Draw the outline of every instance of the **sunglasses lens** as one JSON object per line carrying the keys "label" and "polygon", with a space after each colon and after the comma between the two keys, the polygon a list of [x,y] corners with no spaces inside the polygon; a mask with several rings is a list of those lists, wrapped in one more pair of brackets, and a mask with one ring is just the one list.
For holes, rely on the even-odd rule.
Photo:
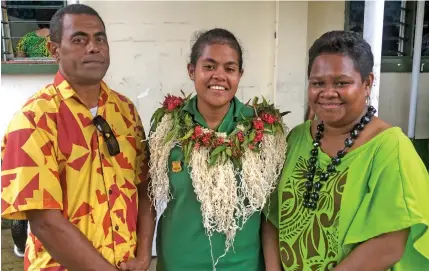
{"label": "sunglasses lens", "polygon": [[106,140],[107,147],[108,145],[109,154],[113,156],[114,156],[120,153],[119,143],[115,137],[111,137]]}
{"label": "sunglasses lens", "polygon": [[109,125],[106,121],[105,119],[100,116],[96,116],[93,120],[93,122],[96,127],[103,135],[105,139],[107,147],[108,147],[109,154],[113,156],[119,154],[120,152],[119,144],[116,138],[112,135],[112,131]]}

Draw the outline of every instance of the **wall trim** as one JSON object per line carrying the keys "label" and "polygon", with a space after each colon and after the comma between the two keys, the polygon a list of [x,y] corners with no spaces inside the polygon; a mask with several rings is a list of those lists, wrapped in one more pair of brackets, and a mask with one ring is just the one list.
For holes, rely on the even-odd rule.
{"label": "wall trim", "polygon": [[23,64],[25,63],[16,64],[2,63],[1,68],[1,73],[2,75],[7,74],[55,74],[58,70],[58,64],[53,63],[47,64]]}

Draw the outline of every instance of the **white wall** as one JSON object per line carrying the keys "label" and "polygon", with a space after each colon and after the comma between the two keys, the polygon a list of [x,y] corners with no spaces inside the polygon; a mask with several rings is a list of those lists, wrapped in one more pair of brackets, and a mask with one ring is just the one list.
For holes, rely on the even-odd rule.
{"label": "white wall", "polygon": [[286,115],[285,120],[290,128],[301,123],[304,119],[305,110],[304,101],[306,94],[306,75],[305,77],[306,65],[305,60],[307,44],[307,22],[308,2],[302,1],[286,1],[280,3],[279,7],[278,42],[276,95],[276,105],[283,111],[292,111],[291,115]]}
{"label": "white wall", "polygon": [[[380,92],[379,117],[393,125],[401,127],[405,134],[408,132],[408,118],[410,98],[411,78],[411,73],[382,73],[380,83]],[[421,73],[419,80],[419,84],[415,132],[415,139],[425,139],[429,138],[429,73]]]}
{"label": "white wall", "polygon": [[269,99],[273,99],[274,40],[275,14],[275,2],[124,2],[120,2],[88,1],[80,1],[91,5],[99,12],[106,24],[111,50],[112,61],[106,79],[112,88],[124,93],[136,103],[147,128],[152,114],[168,92],[179,95],[181,88],[186,94],[194,91],[192,82],[187,75],[186,66],[189,58],[191,43],[195,31],[206,30],[216,27],[226,28],[234,33],[242,43],[244,50],[244,74],[241,81],[238,96],[243,102],[256,95],[264,95]]}
{"label": "white wall", "polygon": [[[307,38],[307,45],[305,53],[305,70],[306,88],[307,86],[307,79],[308,51],[316,39],[326,32],[333,30],[344,30],[345,14],[344,16],[345,8],[345,1],[309,1],[308,4],[308,15]],[[307,94],[304,97],[304,105],[306,110],[307,98]]]}
{"label": "white wall", "polygon": [[308,35],[307,33],[308,49],[309,49],[313,42],[323,34],[328,31],[333,30],[344,30],[345,14],[345,1],[309,1],[308,4]]}
{"label": "white wall", "polygon": [[0,143],[3,139],[3,135],[11,119],[15,113],[36,91],[40,89],[44,86],[52,82],[54,76],[50,75],[2,75],[1,78],[0,103],[1,112],[0,119]]}

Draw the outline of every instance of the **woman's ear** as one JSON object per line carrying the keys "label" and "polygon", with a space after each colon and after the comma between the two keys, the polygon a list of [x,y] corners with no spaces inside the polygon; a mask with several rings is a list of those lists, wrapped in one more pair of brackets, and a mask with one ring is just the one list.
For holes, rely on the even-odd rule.
{"label": "woman's ear", "polygon": [[193,64],[189,63],[187,66],[188,73],[189,77],[192,81],[195,81],[195,66]]}
{"label": "woman's ear", "polygon": [[374,74],[372,71],[368,76],[364,83],[365,84],[365,88],[366,96],[369,96],[371,92],[372,87],[374,82]]}

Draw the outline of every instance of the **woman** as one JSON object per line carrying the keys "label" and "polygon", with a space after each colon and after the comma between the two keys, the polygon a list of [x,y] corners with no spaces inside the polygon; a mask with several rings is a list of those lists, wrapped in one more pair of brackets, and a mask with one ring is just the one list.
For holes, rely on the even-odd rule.
{"label": "woman", "polygon": [[260,236],[261,220],[261,212],[271,192],[275,189],[285,158],[286,142],[280,113],[264,100],[261,104],[254,100],[252,106],[243,104],[235,96],[243,70],[242,50],[235,36],[226,29],[213,29],[200,35],[193,46],[188,71],[189,77],[194,83],[197,96],[181,98],[169,95],[153,117],[153,127],[149,142],[151,157],[150,167],[151,183],[150,192],[158,212],[166,202],[167,207],[160,219],[157,234],[157,271],[193,271],[214,270],[231,271],[243,270],[250,271],[260,271],[264,270]]}
{"label": "woman", "polygon": [[57,11],[54,9],[38,9],[35,16],[37,21],[41,23],[38,23],[39,29],[30,32],[24,35],[19,41],[16,48],[17,57],[40,58],[52,57],[47,46],[50,39],[50,27],[48,23],[53,15]]}
{"label": "woman", "polygon": [[[285,270],[413,270],[429,270],[429,180],[428,173],[409,140],[398,127],[393,127],[374,115],[376,110],[368,104],[373,79],[373,56],[369,44],[356,34],[342,31],[332,31],[321,36],[309,50],[308,79],[308,101],[318,120],[309,120],[293,129],[288,136],[288,147],[287,158],[278,189],[278,217],[271,211],[270,220],[278,229],[279,247],[281,263]],[[272,239],[278,238],[273,230]]]}

